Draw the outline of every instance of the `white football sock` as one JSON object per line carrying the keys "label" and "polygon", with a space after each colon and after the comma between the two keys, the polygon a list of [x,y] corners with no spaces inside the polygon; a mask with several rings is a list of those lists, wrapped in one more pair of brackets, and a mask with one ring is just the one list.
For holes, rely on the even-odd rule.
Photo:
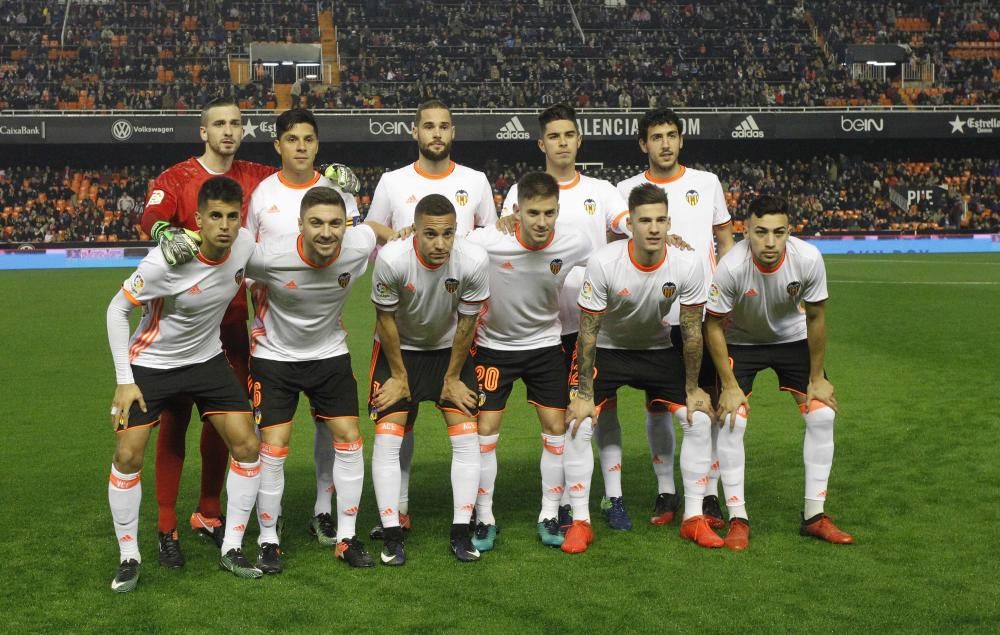
{"label": "white football sock", "polygon": [[281,514],[281,505],[284,488],[284,466],[288,453],[288,447],[284,448],[261,443],[260,448],[261,474],[257,500],[257,514],[260,531],[258,544],[269,543],[279,544],[279,539],[277,532],[277,521]]}
{"label": "white football sock", "polygon": [[563,456],[565,440],[565,435],[550,435],[542,433],[542,439],[543,449],[541,455],[540,466],[542,489],[542,507],[539,515],[538,522],[548,519],[557,518],[561,498],[565,491],[564,482]]}
{"label": "white football sock", "polygon": [[413,425],[406,425],[403,440],[399,455],[400,475],[400,480],[399,503],[398,505],[399,513],[404,515],[408,514],[408,497],[412,463],[414,452],[414,442]]}
{"label": "white football sock", "polygon": [[250,515],[257,497],[260,485],[261,462],[259,458],[252,462],[239,462],[234,459],[231,460],[226,486],[227,498],[227,516],[223,544],[221,550],[222,554],[227,553],[230,549],[242,547],[242,541]]}
{"label": "white football sock", "polygon": [[336,486],[337,500],[337,540],[341,541],[355,536],[356,530],[356,521],[363,489],[364,472],[363,441],[360,437],[357,441],[349,443],[335,443],[334,447],[336,454],[332,477]]}
{"label": "white football sock", "polygon": [[674,474],[674,463],[675,437],[672,416],[668,411],[658,412],[646,412],[646,424],[647,438],[650,450],[653,470],[657,480],[658,493],[676,494],[676,488]]}
{"label": "white football sock", "polygon": [[803,455],[805,467],[805,497],[804,514],[807,519],[824,512],[824,505],[827,495],[827,490],[834,454],[834,427],[836,414],[833,409],[814,400],[811,411],[803,414],[806,426],[803,448]]}
{"label": "white football sock", "polygon": [[730,519],[735,518],[747,519],[745,495],[745,454],[744,437],[747,425],[747,417],[742,414],[734,414],[735,423],[731,432],[728,418],[720,429],[714,426],[718,431],[717,449],[720,466],[720,474]]}
{"label": "white football sock", "polygon": [[717,498],[719,494],[720,468],[719,457],[717,447],[717,441],[719,433],[719,427],[714,424],[711,428],[711,462],[709,474],[709,480],[706,489],[706,496],[715,495]]}
{"label": "white football sock", "polygon": [[703,412],[697,411],[692,415],[692,424],[687,422],[687,408],[683,407],[675,411],[684,434],[680,453],[680,466],[685,497],[684,520],[702,514],[702,505],[705,494],[711,462],[711,418]]}
{"label": "white football sock", "polygon": [[452,449],[451,478],[453,493],[453,524],[468,524],[475,506],[480,474],[480,451],[476,423],[471,421],[447,427]]}
{"label": "white football sock", "polygon": [[600,462],[604,483],[605,496],[609,498],[622,497],[621,475],[623,458],[621,428],[617,413],[617,408],[602,411],[599,415],[597,424],[594,428],[594,435],[599,450]]}
{"label": "white football sock", "polygon": [[129,474],[122,473],[112,465],[109,478],[108,497],[114,528],[120,551],[120,562],[130,559],[134,559],[141,562],[141,557],[138,546],[138,537],[137,533],[140,507],[142,494],[141,481],[141,472]]}
{"label": "white football sock", "polygon": [[332,514],[332,499],[335,489],[333,477],[335,458],[332,435],[323,420],[315,419],[314,450],[314,458],[316,485],[316,496],[313,515]]}
{"label": "white football sock", "polygon": [[400,463],[400,448],[403,442],[404,426],[393,423],[384,422],[376,425],[374,448],[372,458],[372,478],[381,522],[384,527],[399,527]]}
{"label": "white football sock", "polygon": [[493,497],[498,469],[496,451],[499,434],[492,435],[479,435],[478,439],[480,450],[480,473],[476,503],[476,511],[477,521],[489,525],[495,525],[496,523],[493,513]]}
{"label": "white football sock", "polygon": [[569,490],[574,521],[590,521],[589,506],[589,498],[594,466],[594,459],[591,442],[594,432],[592,419],[587,418],[580,424],[575,437],[571,437],[571,432],[567,431],[563,458],[566,484],[566,489]]}

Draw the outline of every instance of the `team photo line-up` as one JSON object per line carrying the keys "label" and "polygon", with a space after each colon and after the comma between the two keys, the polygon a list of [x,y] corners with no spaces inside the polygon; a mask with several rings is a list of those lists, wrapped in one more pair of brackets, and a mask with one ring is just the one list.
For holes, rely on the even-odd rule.
{"label": "team photo line-up", "polygon": [[[572,107],[557,104],[540,113],[538,146],[545,158],[545,172],[527,172],[511,189],[498,216],[487,176],[450,160],[455,131],[449,107],[435,99],[420,105],[414,118],[418,160],[381,176],[364,220],[354,198],[359,181],[348,167],[336,163],[317,167],[318,128],[310,111],[294,108],[277,117],[274,145],[280,168],[235,159],[243,134],[241,110],[230,100],[215,100],[201,113],[202,154],[168,168],[152,183],[141,224],[157,244],[127,278],[107,309],[107,327],[117,383],[109,414],[117,439],[107,492],[121,560],[110,588],[119,593],[135,589],[141,572],[138,533],[143,458],[153,427],[158,427],[155,460],[159,563],[172,569],[184,566],[176,507],[188,423],[195,405],[202,420],[200,498],[189,523],[220,548],[220,567],[244,579],[282,572],[282,498],[293,416],[302,392],[308,397],[314,423],[315,501],[308,530],[351,567],[403,566],[410,521],[409,480],[418,403],[435,401],[450,439],[453,510],[449,547],[459,561],[474,562],[498,543],[493,504],[501,423],[513,383],[520,378],[539,419],[541,500],[536,529],[540,543],[573,554],[585,552],[594,538],[589,503],[596,443],[605,487],[600,509],[612,530],[632,529],[621,484],[622,434],[615,400],[625,385],[645,392],[647,438],[658,489],[649,523],[668,526],[680,514],[680,537],[705,548],[748,549],[751,525],[744,496],[744,435],[756,372],[772,368],[803,414],[805,485],[800,534],[840,545],[854,542],[823,510],[833,458],[836,397],[824,372],[826,272],[818,249],[790,235],[788,205],[782,198],[763,194],[750,205],[745,239],[737,244],[718,177],[680,164],[681,122],[668,108],[649,111],[640,120],[638,142],[649,168],[616,185],[578,173],[575,162],[582,140]],[[370,475],[380,520],[368,535],[383,545],[374,559],[356,533],[365,473],[357,388],[341,314],[352,289],[373,261],[370,295],[376,314],[366,413],[375,426]],[[260,531],[255,561],[243,553],[243,537],[255,507]],[[675,418],[682,433],[679,455],[682,494],[674,480]],[[130,335],[129,314],[138,307],[142,319]]]}

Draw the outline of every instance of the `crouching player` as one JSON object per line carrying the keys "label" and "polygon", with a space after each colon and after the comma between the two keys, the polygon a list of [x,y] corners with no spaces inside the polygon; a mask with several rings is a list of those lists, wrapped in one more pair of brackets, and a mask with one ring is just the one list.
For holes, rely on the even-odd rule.
{"label": "crouching player", "polygon": [[[701,510],[711,464],[711,402],[706,392],[698,386],[702,349],[702,311],[707,293],[701,263],[693,253],[666,247],[667,233],[670,227],[667,198],[663,190],[649,183],[634,188],[629,196],[629,226],[634,238],[613,243],[591,255],[579,297],[581,320],[577,349],[579,388],[565,415],[570,428],[564,453],[564,470],[573,510],[573,522],[561,547],[565,553],[583,553],[593,539],[588,502],[594,462],[590,445],[597,409],[615,397],[617,389],[626,384],[645,391],[647,408],[658,403],[679,418],[684,435],[680,460],[685,499],[685,518],[680,530],[681,537],[705,547],[722,547],[723,541],[711,530]],[[681,334],[684,341],[683,355],[671,345],[667,316],[673,303],[679,303]]]}
{"label": "crouching player", "polygon": [[736,245],[720,261],[709,292],[705,338],[721,380],[719,411],[721,429],[718,438],[720,469],[729,515],[729,528],[724,544],[734,550],[747,549],[750,531],[744,496],[745,457],[743,439],[748,417],[748,400],[756,373],[770,367],[777,373],[780,389],[791,393],[806,420],[803,453],[805,465],[805,494],[801,534],[837,544],[853,544],[852,536],[836,527],[823,510],[834,451],[834,424],[837,405],[832,384],[825,378],[824,365],[826,341],[825,302],[828,298],[825,269],[820,252],[813,246],[790,235],[788,209],[785,199],[764,195],[750,203],[747,240]]}
{"label": "crouching player", "polygon": [[[242,188],[228,177],[215,177],[206,181],[199,191],[196,219],[202,239],[197,258],[171,268],[158,248],[150,252],[112,300],[107,311],[108,337],[115,365],[117,385],[111,408],[111,422],[116,434],[116,447],[108,488],[109,503],[120,550],[120,566],[110,588],[118,593],[134,590],[139,577],[140,555],[137,536],[141,491],[140,477],[146,444],[166,402],[179,397],[194,400],[202,418],[217,429],[232,454],[227,483],[227,518],[220,565],[241,578],[258,578],[263,574],[242,555],[242,539],[260,484],[260,466],[257,441],[244,388],[238,382],[221,350],[220,327],[226,309],[243,282],[246,264],[254,249],[254,239],[241,228]],[[140,305],[144,313],[136,331],[129,337],[129,313]]]}
{"label": "crouching player", "polygon": [[371,252],[393,233],[387,227],[373,223],[348,228],[343,197],[333,188],[322,186],[311,188],[300,200],[299,233],[271,239],[266,245],[260,243],[247,266],[247,274],[253,281],[255,319],[251,334],[250,390],[255,419],[260,429],[262,474],[257,509],[260,528],[258,567],[266,573],[281,573],[283,565],[277,526],[284,488],[284,464],[287,456],[293,417],[302,391],[309,397],[315,419],[330,431],[335,458],[331,476],[337,495],[337,530],[335,555],[354,567],[374,567],[374,562],[354,533],[364,480],[363,442],[358,427],[357,383],[353,373],[341,315],[350,290],[365,273]]}

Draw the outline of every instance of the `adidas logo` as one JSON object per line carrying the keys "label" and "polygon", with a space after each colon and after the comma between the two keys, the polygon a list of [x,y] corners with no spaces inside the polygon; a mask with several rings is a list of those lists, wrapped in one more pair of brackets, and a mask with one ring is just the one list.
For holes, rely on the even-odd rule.
{"label": "adidas logo", "polygon": [[502,269],[511,270],[515,269],[514,268],[513,264],[509,261],[505,261],[501,266]]}
{"label": "adidas logo", "polygon": [[415,292],[415,285],[412,283],[408,283],[404,286],[406,290],[411,293]]}
{"label": "adidas logo", "polygon": [[709,480],[707,476],[706,476],[696,480],[695,484],[698,485],[707,485]]}
{"label": "adidas logo", "polygon": [[134,541],[134,537],[129,534],[125,534],[120,540],[120,542],[126,543]]}
{"label": "adidas logo", "polygon": [[475,505],[471,503],[469,503],[462,506],[462,511],[466,511],[471,512],[475,509]]}
{"label": "adidas logo", "polygon": [[202,293],[202,291],[198,285],[196,284],[186,292],[190,295],[197,295]]}
{"label": "adidas logo", "polygon": [[547,489],[549,493],[557,494],[561,494],[564,490],[563,486],[559,485]]}
{"label": "adidas logo", "polygon": [[576,492],[580,492],[586,490],[586,486],[582,483],[576,483],[571,486],[570,487],[570,491]]}
{"label": "adidas logo", "polygon": [[356,506],[352,506],[344,510],[344,514],[347,515],[352,516],[356,516],[359,510],[360,509]]}
{"label": "adidas logo", "polygon": [[264,512],[260,514],[260,518],[263,520],[271,520],[273,517],[269,514],[265,512]]}
{"label": "adidas logo", "polygon": [[406,199],[406,204],[414,204],[418,202],[418,200],[416,196],[412,194]]}
{"label": "adidas logo", "polygon": [[267,213],[271,214],[280,213],[280,208],[276,205],[272,205],[267,211]]}
{"label": "adidas logo", "polygon": [[746,297],[757,297],[758,293],[755,288],[750,288],[745,294]]}
{"label": "adidas logo", "polygon": [[738,504],[740,500],[739,497],[734,495],[735,496],[732,496],[727,499],[727,503],[732,504]]}
{"label": "adidas logo", "polygon": [[609,468],[608,472],[621,472],[622,468],[621,464],[617,464]]}
{"label": "adidas logo", "polygon": [[824,490],[820,492],[819,493],[817,496],[823,498],[821,499],[825,500],[827,496],[827,492],[828,491]]}
{"label": "adidas logo", "polygon": [[652,464],[657,465],[663,464],[663,461],[659,455],[654,455],[652,459]]}
{"label": "adidas logo", "polygon": [[732,131],[731,136],[734,138],[764,138],[764,132],[759,128],[752,115],[749,115]]}
{"label": "adidas logo", "polygon": [[488,496],[490,492],[484,488],[480,487],[478,490],[478,495],[481,496]]}
{"label": "adidas logo", "polygon": [[234,530],[233,531],[241,533],[245,532],[246,528],[245,524],[240,524],[232,528]]}
{"label": "adidas logo", "polygon": [[496,139],[507,140],[526,140],[530,138],[529,134],[525,129],[517,116],[514,116],[503,126],[499,130],[496,135]]}
{"label": "adidas logo", "polygon": [[712,464],[710,469],[713,470],[719,470],[720,468],[720,463],[717,461]]}
{"label": "adidas logo", "polygon": [[284,285],[285,288],[292,289],[297,289],[297,285],[294,280],[290,280],[289,282]]}
{"label": "adidas logo", "polygon": [[631,295],[629,289],[625,288],[620,291],[616,294],[620,297],[627,297]]}
{"label": "adidas logo", "polygon": [[390,507],[388,507],[382,511],[381,514],[384,517],[391,516],[394,514],[394,510]]}

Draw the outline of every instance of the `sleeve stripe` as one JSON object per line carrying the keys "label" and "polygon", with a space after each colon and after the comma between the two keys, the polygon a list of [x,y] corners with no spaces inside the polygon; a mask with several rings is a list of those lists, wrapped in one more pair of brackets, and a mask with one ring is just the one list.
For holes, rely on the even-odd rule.
{"label": "sleeve stripe", "polygon": [[489,300],[489,295],[485,298],[480,300],[472,300],[460,299],[461,304],[462,303],[469,304],[480,304],[485,302]]}
{"label": "sleeve stripe", "polygon": [[717,317],[723,317],[727,316],[730,312],[724,312],[722,313],[714,311],[710,309],[706,308],[706,312],[711,315]]}
{"label": "sleeve stripe", "polygon": [[133,296],[130,292],[123,288],[122,291],[127,300],[131,303],[136,306],[140,306],[142,303]]}
{"label": "sleeve stripe", "polygon": [[597,311],[589,309],[578,304],[578,308],[584,312],[594,315],[602,315],[606,313],[607,309]]}
{"label": "sleeve stripe", "polygon": [[717,229],[722,228],[733,223],[732,219],[730,217],[730,219],[722,223],[717,224],[713,225],[713,229]]}

